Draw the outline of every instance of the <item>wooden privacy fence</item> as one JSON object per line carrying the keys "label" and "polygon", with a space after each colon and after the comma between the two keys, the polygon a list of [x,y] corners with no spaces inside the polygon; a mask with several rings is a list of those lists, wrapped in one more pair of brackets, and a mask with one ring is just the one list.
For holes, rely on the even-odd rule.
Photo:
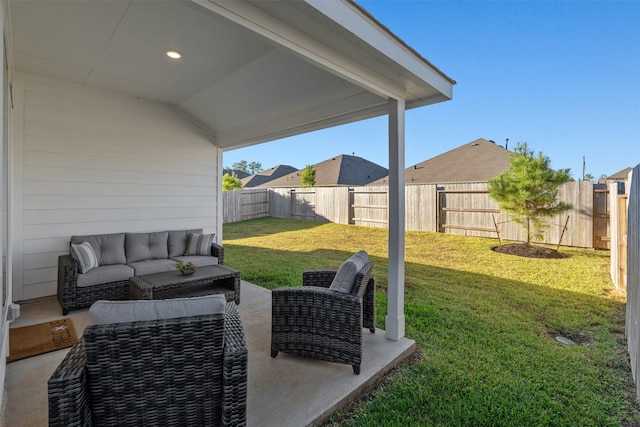
{"label": "wooden privacy fence", "polygon": [[[387,186],[370,187],[321,187],[308,189],[288,188],[239,190],[225,193],[225,223],[268,215],[276,217],[379,227],[387,227]],[[406,230],[442,232],[485,237],[497,237],[496,224],[502,238],[510,240],[525,240],[524,231],[516,224],[510,221],[506,213],[500,211],[496,203],[488,196],[486,183],[437,185],[412,185],[406,187]],[[544,243],[556,244],[562,239],[561,244],[571,246],[609,248],[607,198],[598,196],[608,189],[602,184],[571,182],[560,188],[560,199],[573,205],[574,209],[566,214],[551,219],[551,227],[545,235]],[[593,220],[593,213],[603,211],[600,222],[597,226]]]}
{"label": "wooden privacy fence", "polygon": [[610,256],[610,275],[616,289],[622,292],[626,292],[627,282],[627,218],[629,191],[629,185],[626,186],[622,183],[613,183],[609,185],[608,195],[610,210],[610,245],[611,249]]}
{"label": "wooden privacy fence", "polygon": [[[255,189],[228,191],[224,192],[224,223],[269,215],[274,217],[379,227],[387,227],[388,186],[367,186],[363,187],[335,187]],[[496,227],[502,239],[523,241],[527,238],[521,227],[511,221],[507,213],[500,210],[497,204],[488,194],[486,182],[438,185],[408,185],[405,190],[406,212],[405,222],[407,230],[436,232],[498,238]],[[563,185],[559,192],[560,200],[570,203],[574,207],[571,211],[550,219],[551,226],[545,234],[543,243],[571,246],[608,249],[610,244],[608,221],[608,199],[605,195],[608,190],[605,185],[586,182],[571,182]],[[599,224],[594,224],[594,212],[601,212],[598,217]]]}
{"label": "wooden privacy fence", "polygon": [[223,192],[223,223],[239,222],[239,221],[267,216],[269,215],[269,209],[270,191],[267,189],[242,189],[244,190],[226,191]]}
{"label": "wooden privacy fence", "polygon": [[640,165],[636,165],[632,172],[630,187],[627,191],[628,199],[625,203],[627,209],[626,224],[626,286],[627,294],[626,317],[626,335],[631,368],[637,389],[637,394],[640,398],[640,385],[638,376],[640,365],[640,316]]}

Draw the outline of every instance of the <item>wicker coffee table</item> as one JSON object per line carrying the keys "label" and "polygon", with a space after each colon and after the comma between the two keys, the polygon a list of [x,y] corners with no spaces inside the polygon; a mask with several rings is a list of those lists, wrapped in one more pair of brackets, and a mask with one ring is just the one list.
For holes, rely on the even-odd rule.
{"label": "wicker coffee table", "polygon": [[182,275],[178,270],[132,277],[129,280],[129,299],[164,299],[201,296],[215,294],[225,294],[227,301],[235,301],[236,305],[240,303],[240,271],[221,265],[198,267],[194,274],[187,276]]}

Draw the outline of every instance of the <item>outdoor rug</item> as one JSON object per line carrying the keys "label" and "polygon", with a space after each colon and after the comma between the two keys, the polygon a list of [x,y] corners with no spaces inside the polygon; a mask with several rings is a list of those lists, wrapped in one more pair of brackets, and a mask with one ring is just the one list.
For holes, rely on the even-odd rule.
{"label": "outdoor rug", "polygon": [[71,318],[63,318],[63,319],[22,327],[14,328],[10,328],[9,333],[10,353],[7,358],[7,362],[14,361],[49,352],[66,348],[75,344],[77,340],[77,336]]}

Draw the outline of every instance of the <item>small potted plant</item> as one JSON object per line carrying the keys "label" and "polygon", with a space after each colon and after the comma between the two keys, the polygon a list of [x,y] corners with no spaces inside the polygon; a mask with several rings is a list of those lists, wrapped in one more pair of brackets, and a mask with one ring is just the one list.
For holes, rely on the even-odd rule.
{"label": "small potted plant", "polygon": [[190,275],[196,272],[196,265],[191,262],[187,262],[186,264],[182,261],[180,261],[175,264],[176,269],[179,270],[182,275]]}

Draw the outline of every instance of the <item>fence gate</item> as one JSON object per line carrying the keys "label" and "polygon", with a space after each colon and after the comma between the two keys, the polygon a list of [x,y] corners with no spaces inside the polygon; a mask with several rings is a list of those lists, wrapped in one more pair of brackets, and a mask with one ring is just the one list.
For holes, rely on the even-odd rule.
{"label": "fence gate", "polygon": [[610,210],[609,203],[609,190],[603,185],[595,184],[593,192],[593,218],[592,222],[593,226],[593,248],[598,249],[611,249],[610,247],[611,239],[609,233]]}

